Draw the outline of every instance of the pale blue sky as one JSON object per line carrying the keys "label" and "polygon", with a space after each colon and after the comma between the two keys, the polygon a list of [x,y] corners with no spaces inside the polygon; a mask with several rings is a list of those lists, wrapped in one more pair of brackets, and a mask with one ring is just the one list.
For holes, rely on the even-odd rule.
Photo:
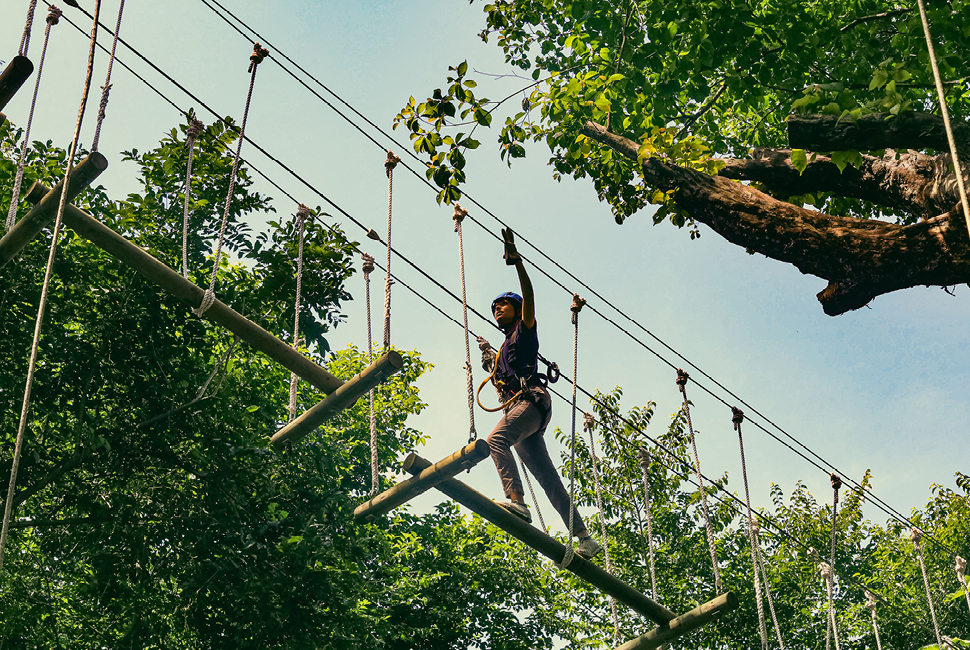
{"label": "pale blue sky", "polygon": [[[952,486],[954,471],[970,471],[964,438],[970,424],[967,328],[970,289],[958,287],[954,298],[937,289],[919,288],[880,297],[868,308],[833,319],[824,315],[814,296],[825,283],[780,263],[749,255],[702,227],[698,242],[667,224],[654,227],[644,213],[618,227],[587,181],[553,181],[542,146],[532,146],[529,158],[509,170],[498,158],[493,136],[482,132],[484,143],[468,163],[469,193],[637,320],[851,477],[873,469],[875,493],[905,514],[924,503],[933,481]],[[480,2],[254,2],[247,0],[226,5],[383,128],[411,94],[421,99],[444,82],[447,67],[468,59],[470,68],[493,73],[506,72],[500,51],[475,37],[483,23]],[[260,66],[247,133],[360,220],[382,233],[386,225],[384,154],[271,63]],[[198,0],[128,3],[121,35],[222,114],[241,118],[251,46]],[[436,367],[419,385],[430,407],[411,423],[432,437],[422,454],[435,460],[463,445],[468,429],[462,331],[398,287],[393,293],[393,344],[418,351]],[[661,429],[680,402],[673,371],[588,310],[581,320],[580,383],[589,388],[624,387],[627,408],[653,399],[658,405],[654,427]],[[120,150],[151,148],[181,117],[123,69],[117,68],[100,149],[112,163],[102,182],[116,199],[136,188],[133,164],[120,162]],[[395,176],[394,245],[453,290],[458,290],[457,244],[448,208],[436,206],[433,193],[401,169]],[[76,113],[87,40],[64,21],[54,31],[32,137],[67,145]],[[767,506],[770,481],[789,489],[800,479],[827,502],[831,494],[826,476],[749,424],[744,431],[755,505]],[[694,386],[689,388],[705,474],[730,473],[732,489],[741,491],[737,445],[728,410]],[[514,274],[501,262],[501,250],[487,234],[468,223],[465,242],[469,301],[484,311],[495,294],[515,286]],[[571,354],[570,297],[534,271],[543,354],[567,368]],[[0,57],[7,60],[17,51],[27,0],[1,0]],[[357,300],[347,305],[348,322],[330,336],[333,347],[364,342],[362,277],[357,275],[348,287]],[[323,203],[250,147],[242,152],[304,203]],[[391,269],[460,320],[460,307],[397,260]],[[121,47],[118,55],[184,108],[194,104]],[[467,478],[490,496],[500,497],[499,481],[487,462]],[[516,90],[519,80],[490,81],[479,76],[479,92],[495,99]],[[31,88],[26,88],[4,110],[14,122],[25,124]],[[380,260],[385,253],[342,217],[332,219]],[[39,5],[31,56],[39,57],[45,8]],[[569,427],[569,408],[557,399],[553,425]],[[488,433],[495,417],[478,411],[476,419],[481,436]],[[118,1],[104,0],[103,22],[114,24]],[[95,94],[84,134],[90,141],[97,99]],[[90,24],[75,10],[65,6],[68,16],[88,30]],[[382,278],[375,274],[374,311],[379,309]],[[102,84],[107,56],[99,55],[96,85]],[[598,302],[556,271],[563,284]],[[418,502],[425,508],[441,499],[434,493]],[[289,213],[295,208],[282,196],[277,209]],[[497,231],[498,225],[473,209],[472,214]],[[472,329],[495,335],[473,317]],[[882,522],[887,517],[870,506],[869,516]],[[258,183],[272,197],[277,191]]]}

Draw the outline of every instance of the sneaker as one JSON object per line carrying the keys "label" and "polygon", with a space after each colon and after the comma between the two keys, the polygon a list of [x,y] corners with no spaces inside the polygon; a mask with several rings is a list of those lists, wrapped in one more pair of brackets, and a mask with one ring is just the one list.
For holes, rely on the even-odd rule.
{"label": "sneaker", "polygon": [[575,552],[581,557],[587,560],[590,560],[598,554],[599,554],[602,549],[601,545],[590,537],[579,540],[578,544],[575,548]]}
{"label": "sneaker", "polygon": [[526,522],[531,524],[532,518],[527,506],[523,503],[515,502],[499,502],[498,505],[499,505],[508,511]]}

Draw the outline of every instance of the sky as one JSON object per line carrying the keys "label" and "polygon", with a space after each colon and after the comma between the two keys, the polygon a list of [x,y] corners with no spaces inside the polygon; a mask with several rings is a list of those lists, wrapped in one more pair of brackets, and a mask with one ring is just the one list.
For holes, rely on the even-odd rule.
{"label": "sky", "polygon": [[[543,144],[530,146],[528,158],[509,167],[499,160],[496,133],[480,133],[483,145],[469,157],[467,193],[622,311],[852,480],[872,470],[874,494],[904,515],[925,504],[933,482],[952,487],[955,471],[970,473],[967,450],[970,289],[961,285],[952,297],[939,288],[917,288],[878,297],[869,307],[834,318],[825,316],[815,296],[825,282],[730,244],[702,225],[698,241],[667,223],[655,227],[646,212],[617,225],[587,179],[554,181]],[[284,72],[277,62],[277,47],[389,134],[394,116],[412,95],[420,100],[445,83],[448,67],[467,59],[480,95],[499,99],[528,84],[518,77],[487,77],[510,73],[499,48],[476,37],[484,25],[481,3],[276,0],[271,3],[240,0],[225,5],[272,43],[270,59],[259,67],[246,134],[368,227],[386,232],[387,186],[381,150]],[[241,118],[249,78],[246,67],[253,46],[200,0],[127,3],[121,37],[221,114]],[[463,331],[397,284],[392,297],[392,344],[417,351],[435,368],[418,383],[428,408],[408,422],[431,438],[419,454],[435,462],[464,445],[468,432]],[[680,402],[674,368],[588,309],[580,317],[579,384],[591,390],[624,387],[623,408],[657,402],[652,434],[662,433]],[[135,165],[122,161],[122,150],[150,148],[183,117],[122,67],[116,65],[100,149],[111,165],[99,181],[116,200],[138,189]],[[449,208],[437,205],[432,191],[400,166],[394,176],[393,246],[454,292],[459,292],[458,246]],[[529,265],[536,292],[542,354],[570,373],[573,331],[568,318],[573,290],[653,349],[782,438],[779,432],[524,244],[522,254],[569,289],[561,289]],[[85,34],[65,22],[53,28],[31,138],[68,146],[83,83],[90,21],[73,8],[61,6]],[[823,502],[832,498],[827,475],[748,422],[744,427],[746,459],[755,507],[768,507],[772,482],[789,492],[800,480]],[[691,382],[688,386],[703,472],[710,476],[729,475],[729,489],[743,494],[737,446],[728,408]],[[516,288],[514,271],[503,264],[501,245],[488,233],[466,220],[464,239],[468,302],[484,313],[497,293]],[[323,207],[337,224],[381,262],[386,251],[254,148],[244,146],[243,155],[304,204]],[[355,299],[344,306],[347,320],[328,336],[333,349],[366,345],[362,275],[354,274],[347,287]],[[0,60],[16,54],[28,2],[0,0]],[[117,55],[182,108],[194,107],[208,125],[214,118],[121,45]],[[391,271],[460,321],[462,306],[396,258]],[[492,498],[502,497],[498,478],[488,460],[462,478]],[[551,429],[570,427],[569,405],[554,397],[554,416],[547,438],[554,460],[563,452]],[[4,111],[16,124],[26,125],[33,77]],[[272,197],[279,213],[292,214],[297,206],[266,182],[257,179],[256,188]],[[46,6],[40,2],[29,54],[36,64],[40,54]],[[384,278],[378,270],[372,278],[375,333],[379,331]],[[403,155],[407,137],[393,131],[394,142],[363,124],[383,145]],[[92,138],[98,95],[94,91],[81,142]],[[478,435],[486,437],[497,417],[476,410]],[[471,214],[496,234],[501,225],[465,200]],[[102,22],[115,24],[118,0],[103,0]],[[499,344],[495,330],[472,315],[470,327]],[[444,498],[434,490],[413,503],[420,512]],[[102,85],[108,57],[99,52],[94,80]],[[882,523],[889,516],[869,503],[865,514]],[[565,379],[556,386],[564,396],[571,391]],[[254,228],[265,222],[265,215],[251,215]],[[475,359],[476,383],[484,378]]]}

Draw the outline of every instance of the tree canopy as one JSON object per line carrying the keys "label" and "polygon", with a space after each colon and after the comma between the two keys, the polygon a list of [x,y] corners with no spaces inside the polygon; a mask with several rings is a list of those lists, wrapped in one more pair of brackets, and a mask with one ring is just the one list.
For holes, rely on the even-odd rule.
{"label": "tree canopy", "polygon": [[[465,154],[481,144],[474,133],[502,115],[498,153],[509,163],[526,155],[527,142],[545,142],[555,176],[589,177],[620,223],[655,204],[653,222],[668,221],[698,237],[700,222],[734,244],[781,261],[829,281],[818,297],[826,314],[835,315],[864,306],[879,294],[918,285],[946,286],[970,282],[970,246],[917,8],[879,0],[832,2],[718,0],[659,2],[598,3],[586,0],[502,0],[484,5],[482,39],[503,48],[507,63],[533,81],[497,103],[486,99],[465,62],[453,66],[446,83],[423,102],[411,98],[396,119],[409,130],[416,151],[428,157],[428,175],[440,188],[439,201],[458,200],[465,177]],[[970,21],[964,0],[928,2],[928,14],[959,151],[970,164],[970,69],[964,55],[970,43]],[[505,114],[498,107],[512,101],[522,104]]]}

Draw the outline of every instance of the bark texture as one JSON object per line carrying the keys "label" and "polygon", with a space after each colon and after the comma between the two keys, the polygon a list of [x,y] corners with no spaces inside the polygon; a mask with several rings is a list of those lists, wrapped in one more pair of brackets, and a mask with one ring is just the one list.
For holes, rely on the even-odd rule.
{"label": "bark texture", "polygon": [[[712,176],[653,157],[642,161],[642,172],[647,185],[674,192],[676,203],[696,220],[705,224],[732,243],[780,261],[791,263],[803,273],[815,275],[830,283],[817,296],[826,314],[835,316],[862,307],[878,295],[919,285],[945,286],[970,282],[970,243],[962,212],[952,199],[941,200],[939,188],[931,190],[939,171],[934,159],[914,153],[901,164],[888,154],[883,158],[868,157],[868,169],[854,170],[844,180],[830,159],[817,157],[809,180],[790,167],[789,150],[764,150],[752,160],[730,161],[722,176]],[[933,213],[933,206],[946,205],[948,211],[910,225],[829,215],[787,203],[730,178],[757,180],[792,195],[811,185],[818,192],[825,183],[835,191],[913,211],[915,201],[921,217]],[[582,133],[632,160],[637,160],[638,144],[588,120]],[[869,139],[863,149],[879,149],[877,129],[846,130],[845,140],[837,148],[826,144],[824,150],[849,149],[848,138]],[[899,182],[902,175],[912,179],[915,185]]]}

